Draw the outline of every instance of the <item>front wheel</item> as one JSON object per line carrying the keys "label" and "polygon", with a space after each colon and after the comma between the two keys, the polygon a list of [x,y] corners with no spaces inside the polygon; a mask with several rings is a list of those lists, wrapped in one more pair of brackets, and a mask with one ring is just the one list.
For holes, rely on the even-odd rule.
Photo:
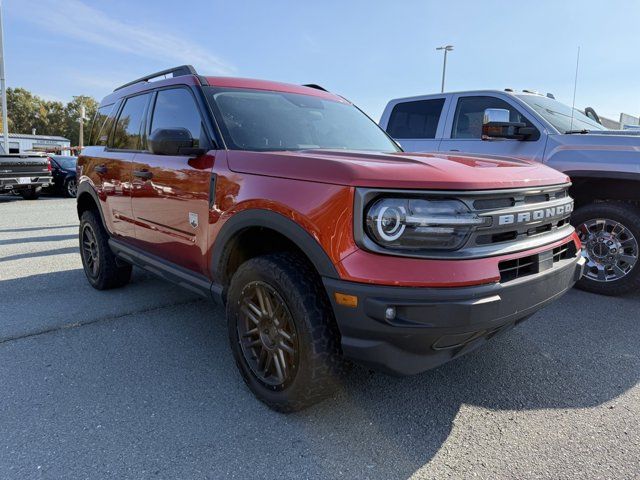
{"label": "front wheel", "polygon": [[320,401],[335,391],[344,365],[339,350],[339,334],[328,299],[316,272],[299,256],[291,254],[275,254],[251,259],[241,265],[231,280],[227,298],[228,333],[235,360],[245,382],[256,397],[273,409],[282,412],[290,412],[302,409]]}
{"label": "front wheel", "polygon": [[583,278],[577,284],[578,288],[595,293],[607,295],[620,295],[634,290],[640,287],[640,265],[639,259],[640,225],[640,210],[633,205],[614,202],[588,204],[576,210],[571,220],[583,244],[583,255],[587,261]]}

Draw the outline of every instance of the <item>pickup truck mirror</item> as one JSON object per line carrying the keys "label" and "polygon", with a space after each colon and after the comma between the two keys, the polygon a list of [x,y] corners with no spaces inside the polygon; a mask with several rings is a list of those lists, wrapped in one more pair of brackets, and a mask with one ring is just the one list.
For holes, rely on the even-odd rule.
{"label": "pickup truck mirror", "polygon": [[172,156],[182,155],[195,157],[206,153],[204,149],[194,147],[194,140],[189,130],[185,128],[160,128],[155,130],[149,135],[148,143],[151,153],[158,155],[174,155]]}
{"label": "pickup truck mirror", "polygon": [[510,112],[505,109],[488,108],[484,111],[484,115],[482,129],[482,140],[489,140],[497,138],[524,140],[536,134],[536,129],[531,127],[527,127],[525,123],[510,121]]}

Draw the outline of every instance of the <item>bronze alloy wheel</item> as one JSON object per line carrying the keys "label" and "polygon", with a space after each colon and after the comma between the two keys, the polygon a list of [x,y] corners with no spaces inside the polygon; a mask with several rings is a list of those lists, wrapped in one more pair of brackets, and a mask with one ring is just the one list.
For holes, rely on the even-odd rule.
{"label": "bronze alloy wheel", "polygon": [[97,241],[95,233],[90,224],[84,224],[82,231],[82,254],[86,268],[92,277],[96,278],[99,273],[99,255]]}
{"label": "bronze alloy wheel", "polygon": [[264,384],[273,390],[280,390],[286,388],[294,378],[299,364],[299,356],[298,335],[290,312],[281,296],[273,287],[262,281],[252,281],[244,287],[240,296],[239,305],[240,312],[237,327],[238,338],[243,356],[253,374]]}

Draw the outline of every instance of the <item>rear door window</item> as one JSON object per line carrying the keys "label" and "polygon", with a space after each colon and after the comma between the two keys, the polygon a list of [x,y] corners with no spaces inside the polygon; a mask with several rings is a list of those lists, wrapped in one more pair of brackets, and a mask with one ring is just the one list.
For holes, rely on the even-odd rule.
{"label": "rear door window", "polygon": [[443,97],[438,99],[423,100],[399,103],[393,107],[387,127],[387,131],[392,138],[399,139],[434,139],[435,137],[439,121],[443,108],[445,100]]}
{"label": "rear door window", "polygon": [[517,122],[526,124],[527,128],[533,126],[530,121],[511,105],[505,101],[496,97],[484,96],[470,96],[466,97],[462,97],[458,100],[454,120],[451,137],[462,139],[481,139],[484,111],[489,108],[504,109],[508,110],[510,114],[510,122]]}
{"label": "rear door window", "polygon": [[144,118],[150,94],[144,94],[126,99],[125,103],[122,109],[115,126],[114,131],[108,145],[110,148],[126,150],[140,150],[142,122]]}

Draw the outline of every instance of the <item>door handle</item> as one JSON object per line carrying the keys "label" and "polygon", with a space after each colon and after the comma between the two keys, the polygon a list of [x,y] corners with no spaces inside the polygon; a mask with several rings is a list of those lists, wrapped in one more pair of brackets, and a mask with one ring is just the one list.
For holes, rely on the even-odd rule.
{"label": "door handle", "polygon": [[150,179],[153,177],[153,173],[147,170],[140,170],[132,172],[134,173],[132,174],[136,177],[144,179]]}
{"label": "door handle", "polygon": [[108,168],[104,165],[99,165],[94,168],[94,171],[99,174],[103,174],[107,173]]}
{"label": "door handle", "polygon": [[451,149],[448,151],[453,152],[458,152],[461,150],[457,149]]}

